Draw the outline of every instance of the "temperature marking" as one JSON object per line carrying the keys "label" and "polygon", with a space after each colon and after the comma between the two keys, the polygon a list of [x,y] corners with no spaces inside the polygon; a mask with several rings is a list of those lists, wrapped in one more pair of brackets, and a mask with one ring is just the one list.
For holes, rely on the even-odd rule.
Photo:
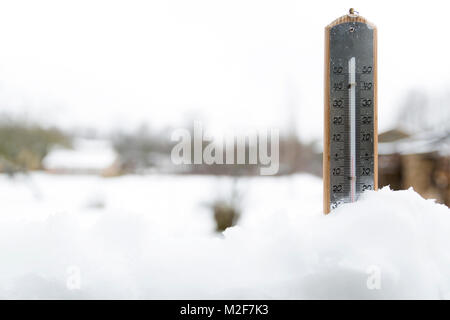
{"label": "temperature marking", "polygon": [[349,90],[349,97],[350,125],[350,156],[351,164],[350,168],[351,196],[351,202],[355,202],[356,178],[356,149],[355,145],[356,137],[356,127],[355,123],[356,115],[355,95],[356,81],[356,76],[355,57],[351,57],[348,62],[349,66],[349,82],[348,86]]}

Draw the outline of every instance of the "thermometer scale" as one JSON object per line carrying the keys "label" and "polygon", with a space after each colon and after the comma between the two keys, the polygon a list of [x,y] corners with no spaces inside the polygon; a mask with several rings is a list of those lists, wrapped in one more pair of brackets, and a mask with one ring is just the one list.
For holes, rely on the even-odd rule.
{"label": "thermometer scale", "polygon": [[377,28],[350,8],[349,14],[337,19],[325,28],[325,90],[324,113],[324,141],[323,164],[324,190],[324,212],[328,213],[342,203],[355,202],[363,191],[377,189],[378,164],[377,159],[377,36]]}

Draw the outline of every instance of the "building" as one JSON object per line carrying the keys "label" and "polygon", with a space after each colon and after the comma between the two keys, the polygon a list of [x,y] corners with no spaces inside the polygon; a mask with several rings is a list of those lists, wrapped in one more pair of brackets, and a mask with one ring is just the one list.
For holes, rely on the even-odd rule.
{"label": "building", "polygon": [[110,175],[114,168],[118,158],[117,154],[112,146],[110,141],[106,140],[88,139],[75,139],[73,143],[73,149],[59,148],[54,149],[43,159],[43,166],[46,171],[53,173],[78,174],[87,174]]}
{"label": "building", "polygon": [[431,198],[450,207],[450,131],[430,132],[425,132],[413,135],[409,135],[399,130],[392,130],[379,135],[379,187],[389,185],[393,190],[406,189],[411,187],[425,198]]}

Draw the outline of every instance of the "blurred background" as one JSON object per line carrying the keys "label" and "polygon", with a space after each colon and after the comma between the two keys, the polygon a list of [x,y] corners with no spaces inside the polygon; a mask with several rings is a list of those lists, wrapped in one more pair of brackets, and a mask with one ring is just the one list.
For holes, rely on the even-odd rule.
{"label": "blurred background", "polygon": [[[322,1],[318,2],[247,0],[232,1],[190,0],[162,1],[1,1],[0,20],[0,187],[3,192],[2,214],[36,216],[74,210],[83,214],[112,210],[154,212],[181,217],[195,230],[200,225],[206,230],[222,231],[245,217],[245,212],[290,207],[295,211],[321,210],[321,191],[323,111],[323,75],[324,27],[356,4],[349,1]],[[379,62],[379,183],[395,189],[413,188],[423,196],[450,206],[450,46],[447,40],[447,13],[450,6],[444,1],[413,1],[391,3],[387,6],[375,1],[359,1],[355,10],[378,26]],[[170,159],[172,130],[179,128],[192,128],[194,120],[200,120],[214,136],[273,128],[280,129],[280,169],[277,177],[259,177],[258,165],[212,165],[174,166]]]}

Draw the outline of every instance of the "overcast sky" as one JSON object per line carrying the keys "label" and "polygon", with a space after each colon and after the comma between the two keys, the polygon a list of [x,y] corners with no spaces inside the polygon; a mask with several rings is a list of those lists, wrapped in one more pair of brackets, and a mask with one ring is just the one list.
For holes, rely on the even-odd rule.
{"label": "overcast sky", "polygon": [[144,121],[156,126],[182,125],[193,119],[205,120],[214,131],[235,128],[283,127],[294,119],[304,139],[321,138],[323,118],[323,73],[324,27],[353,6],[366,18],[377,25],[379,32],[379,125],[381,130],[391,127],[407,90],[418,88],[433,94],[450,89],[450,53],[448,23],[449,6],[443,1],[340,1],[226,0],[94,1],[16,1],[1,1],[0,14],[0,107],[2,111],[24,113],[33,118],[66,127],[91,126],[105,130],[115,127],[129,128]]}

